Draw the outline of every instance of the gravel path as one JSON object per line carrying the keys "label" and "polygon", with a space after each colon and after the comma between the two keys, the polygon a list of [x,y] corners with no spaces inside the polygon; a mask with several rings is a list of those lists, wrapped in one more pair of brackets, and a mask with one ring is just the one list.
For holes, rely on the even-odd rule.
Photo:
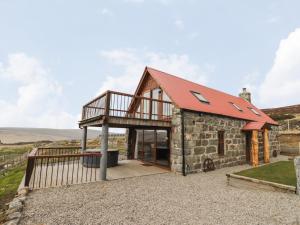
{"label": "gravel path", "polygon": [[292,194],[234,188],[226,185],[226,173],[241,170],[247,166],[237,166],[239,167],[228,168],[206,173],[193,174],[185,177],[171,173],[132,178],[127,179],[78,185],[69,187],[44,189],[32,192],[27,199],[22,224],[57,224],[61,225],[74,224],[171,224],[290,224],[300,224],[300,197]]}

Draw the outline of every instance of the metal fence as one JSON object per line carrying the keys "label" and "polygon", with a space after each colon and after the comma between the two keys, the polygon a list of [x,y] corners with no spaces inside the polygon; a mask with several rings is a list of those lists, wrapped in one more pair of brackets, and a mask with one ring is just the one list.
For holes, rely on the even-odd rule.
{"label": "metal fence", "polygon": [[57,148],[38,148],[33,150],[28,156],[27,166],[26,170],[25,181],[25,186],[29,187],[33,189],[49,187],[68,185],[75,184],[97,181],[100,175],[99,169],[101,153],[81,153],[79,147],[59,147]]}

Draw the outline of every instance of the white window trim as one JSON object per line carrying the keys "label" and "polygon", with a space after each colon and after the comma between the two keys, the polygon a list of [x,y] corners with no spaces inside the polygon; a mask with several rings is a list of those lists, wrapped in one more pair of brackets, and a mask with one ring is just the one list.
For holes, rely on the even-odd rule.
{"label": "white window trim", "polygon": [[260,114],[256,109],[249,107],[250,110],[256,115],[260,116]]}
{"label": "white window trim", "polygon": [[[203,103],[210,104],[210,103],[201,93],[194,91],[190,91],[193,95],[196,99],[197,97],[197,100]],[[201,96],[198,96],[199,95]],[[200,97],[202,98],[199,98]]]}
{"label": "white window trim", "polygon": [[236,104],[232,102],[229,103],[235,107],[235,108],[241,112],[243,112],[243,109],[242,109]]}

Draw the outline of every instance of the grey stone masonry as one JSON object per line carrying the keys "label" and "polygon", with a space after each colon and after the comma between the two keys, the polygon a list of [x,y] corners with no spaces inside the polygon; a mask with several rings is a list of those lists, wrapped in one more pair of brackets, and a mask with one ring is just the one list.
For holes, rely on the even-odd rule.
{"label": "grey stone masonry", "polygon": [[[197,172],[202,170],[203,163],[206,158],[210,158],[214,161],[216,168],[228,167],[246,163],[246,134],[242,130],[247,121],[216,115],[194,112],[184,111],[184,132],[186,167],[186,172],[189,173]],[[180,110],[175,108],[173,112],[172,127],[171,154],[171,169],[176,172],[182,172],[182,160],[181,137],[181,117]],[[275,150],[279,151],[278,135],[277,128],[275,127],[269,132],[270,148],[270,156],[272,156],[272,152]],[[218,155],[218,131],[224,131],[224,155]],[[259,137],[259,159],[263,161],[263,139],[261,131]]]}
{"label": "grey stone masonry", "polygon": [[181,118],[180,109],[179,109],[175,107],[173,109],[172,123],[171,138],[171,153],[170,157],[171,165],[171,170],[175,172],[181,173],[182,171],[182,157],[181,138]]}
{"label": "grey stone masonry", "polygon": [[270,156],[272,156],[273,152],[273,151],[277,151],[278,156],[280,153],[280,149],[279,136],[280,126],[272,126],[270,131],[269,134],[270,151]]}
{"label": "grey stone masonry", "polygon": [[296,157],[294,160],[294,165],[296,172],[297,184],[296,188],[296,192],[299,196],[300,194],[300,157]]}

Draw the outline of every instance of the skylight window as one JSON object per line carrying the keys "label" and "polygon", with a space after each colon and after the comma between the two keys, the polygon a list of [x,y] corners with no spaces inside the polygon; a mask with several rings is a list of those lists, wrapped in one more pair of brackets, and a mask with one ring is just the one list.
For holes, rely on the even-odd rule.
{"label": "skylight window", "polygon": [[252,108],[249,108],[253,113],[259,116],[260,116],[260,113],[256,110]]}
{"label": "skylight window", "polygon": [[209,104],[209,101],[201,94],[197,92],[191,91],[192,94],[201,102]]}
{"label": "skylight window", "polygon": [[230,102],[233,106],[241,112],[243,111],[239,106],[234,103]]}

